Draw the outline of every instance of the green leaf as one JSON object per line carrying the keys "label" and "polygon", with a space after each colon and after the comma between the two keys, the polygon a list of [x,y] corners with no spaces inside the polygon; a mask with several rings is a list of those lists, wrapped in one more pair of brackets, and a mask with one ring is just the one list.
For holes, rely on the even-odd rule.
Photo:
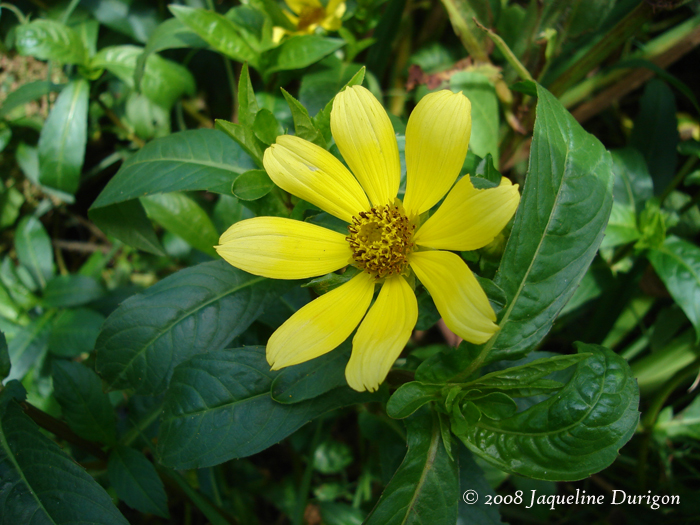
{"label": "green leaf", "polygon": [[268,145],[273,144],[278,136],[284,134],[284,130],[272,112],[266,109],[260,109],[255,117],[255,120],[253,126],[255,135],[259,140]]}
{"label": "green leaf", "polygon": [[[119,199],[122,195],[114,195],[109,185],[114,182],[120,172],[119,171],[103,191],[89,211],[89,217],[105,234],[113,236],[131,246],[156,255],[165,255],[151,224],[147,217],[142,205],[139,200],[127,200],[104,206],[97,207],[97,203],[103,195],[109,191],[109,195]],[[120,179],[113,187],[119,188],[122,184]]]}
{"label": "green leaf", "polygon": [[316,35],[298,35],[290,38],[282,42],[282,44],[264,54],[265,73],[268,75],[274,72],[301,69],[311,65],[337,50],[345,44],[344,40],[324,37]]}
{"label": "green leaf", "polygon": [[265,170],[251,170],[240,175],[234,182],[232,186],[232,191],[235,197],[244,201],[252,201],[260,199],[269,193],[275,186]]}
{"label": "green leaf", "polygon": [[20,263],[28,268],[34,278],[41,288],[45,287],[48,280],[52,279],[54,272],[53,251],[50,238],[39,219],[33,216],[25,216],[20,221],[15,232],[15,247]]}
{"label": "green leaf", "polygon": [[558,394],[508,419],[496,421],[484,416],[458,436],[470,450],[504,471],[535,478],[558,481],[582,479],[609,466],[617,456],[619,448],[627,442],[635,431],[639,418],[638,407],[639,397],[637,385],[625,360],[604,347],[577,343],[578,352],[593,353],[591,357],[578,363],[574,376]]}
{"label": "green leaf", "polygon": [[[331,139],[330,116],[335,95],[333,96],[326,105],[323,110],[314,117],[314,125],[322,134],[327,144]],[[349,81],[345,85],[343,89],[348,86],[361,85],[364,79],[366,71],[364,65],[360,70],[355,73]],[[340,88],[338,92],[343,91]]]}
{"label": "green leaf", "polygon": [[9,374],[11,365],[10,360],[6,338],[4,333],[0,332],[0,382],[1,384]]}
{"label": "green leaf", "polygon": [[218,257],[214,246],[218,244],[219,236],[211,219],[196,201],[182,193],[175,192],[151,195],[142,198],[141,202],[148,216],[167,230],[183,239],[193,247],[213,257]]}
{"label": "green leaf", "polygon": [[45,306],[52,307],[71,307],[83,305],[91,302],[103,296],[105,292],[101,284],[93,278],[77,274],[72,275],[58,276],[51,279],[47,284],[43,295],[42,302]]}
{"label": "green leaf", "polygon": [[28,23],[15,26],[15,46],[20,55],[31,56],[43,60],[54,61],[64,64],[86,65],[88,58],[88,53],[80,36],[72,29],[64,24],[54,20],[46,19],[38,19]]}
{"label": "green leaf", "polygon": [[160,20],[159,12],[153,7],[143,2],[138,2],[118,0],[81,0],[80,6],[87,10],[102,24],[139,42],[146,42],[150,34],[154,31]]}
{"label": "green leaf", "polygon": [[345,63],[335,56],[331,55],[314,66],[314,71],[305,75],[302,79],[299,94],[299,101],[310,113],[314,115],[323,110],[326,106],[335,96],[363,67],[359,64]]}
{"label": "green leaf", "polygon": [[81,364],[75,362],[63,360],[54,360],[52,364],[52,373],[55,397],[61,407],[63,416],[72,430],[78,435],[86,439],[113,445],[116,441],[116,423],[114,411],[107,395],[102,390],[102,384],[98,376],[92,370]]}
{"label": "green leaf", "polygon": [[653,79],[646,84],[640,103],[640,111],[635,120],[632,134],[629,143],[643,154],[654,182],[654,191],[656,195],[660,195],[671,181],[675,175],[677,160],[677,145],[679,141],[679,137],[677,129],[676,106],[673,93],[666,83],[658,79]]}
{"label": "green leaf", "polygon": [[548,91],[537,85],[539,97],[528,175],[519,209],[495,281],[506,293],[508,305],[503,311],[499,331],[487,344],[492,345],[489,360],[523,356],[546,335],[557,315],[574,293],[600,245],[612,205],[612,164],[610,156],[598,140],[587,133]]}
{"label": "green leaf", "polygon": [[134,388],[138,394],[153,395],[164,392],[176,365],[197,354],[222,349],[235,337],[241,334],[277,297],[285,292],[293,283],[284,281],[274,281],[251,275],[232,267],[223,260],[198,265],[181,271],[162,280],[144,292],[126,300],[106,320],[97,342],[97,370],[107,382],[111,389]]}
{"label": "green leaf", "polygon": [[258,69],[259,56],[241,35],[236,25],[229,19],[217,13],[203,9],[198,9],[182,6],[170,5],[169,8],[173,15],[210,45],[214,49],[239,62],[247,62],[253,67]]}
{"label": "green leaf", "polygon": [[459,461],[459,469],[460,491],[461,495],[468,490],[475,491],[478,496],[478,501],[468,505],[461,497],[459,504],[459,515],[458,524],[463,525],[503,525],[500,517],[499,506],[493,502],[493,497],[497,494],[487,480],[482,469],[475,461],[473,455],[467,448],[460,444],[458,453]]}
{"label": "green leaf", "polygon": [[43,184],[70,194],[74,194],[79,185],[87,141],[87,125],[89,90],[89,83],[83,79],[70,82],[59,95],[43,127],[39,138],[38,147],[40,174],[39,180]]}
{"label": "green leaf", "polygon": [[54,525],[66,525],[78,523],[88,523],[96,525],[128,525],[127,521],[116,508],[103,488],[80,466],[63,452],[56,443],[42,434],[37,426],[14,401],[10,401],[4,409],[0,422],[0,470],[3,474],[3,483],[0,487],[0,514],[6,524],[45,523]]}
{"label": "green leaf", "polygon": [[144,513],[154,514],[165,518],[169,518],[167,499],[163,483],[152,463],[142,454],[132,448],[118,445],[110,453],[108,464],[108,474],[110,482],[118,496],[130,507]]}
{"label": "green leaf", "polygon": [[450,89],[455,92],[461,92],[471,101],[471,112],[472,124],[469,148],[472,152],[481,157],[491,154],[494,159],[498,159],[499,155],[498,145],[499,139],[499,118],[498,101],[495,88],[485,75],[478,73],[461,70],[450,77]]}
{"label": "green leaf", "polygon": [[64,86],[53,84],[49,81],[40,80],[23,84],[13,91],[9,92],[0,109],[0,118],[5,117],[14,109],[36,100],[52,92],[60,91]]}
{"label": "green leaf", "polygon": [[49,352],[54,355],[66,358],[73,358],[85,353],[90,353],[94,348],[101,327],[105,319],[103,314],[84,308],[65,310],[59,313],[54,322],[48,344]]}
{"label": "green leaf", "polygon": [[613,189],[613,196],[615,204],[630,206],[639,213],[644,207],[645,202],[653,197],[653,183],[644,158],[642,154],[634,148],[629,147],[624,149],[612,150],[611,152],[613,163],[613,171],[615,179]]}
{"label": "green leaf", "polygon": [[285,90],[281,88],[282,93],[288,104],[292,113],[295,129],[296,136],[314,143],[325,148],[326,141],[321,132],[316,127],[308,112],[304,106]]}
{"label": "green leaf", "polygon": [[267,448],[283,439],[305,424],[328,411],[348,405],[377,399],[376,395],[355,392],[347,388],[335,389],[323,395],[304,402],[284,405],[273,401],[270,395],[271,384],[276,375],[266,362],[264,347],[247,347],[196,355],[177,367],[166,395],[158,439],[158,453],[162,464],[176,469],[199,468],[215,465],[236,458],[249,456]]}
{"label": "green leaf", "polygon": [[146,141],[170,135],[171,131],[170,112],[162,106],[157,104],[147,97],[135,92],[133,92],[128,95],[125,106],[125,124],[132,127],[136,135],[140,138]]}
{"label": "green leaf", "polygon": [[206,129],[200,129],[181,132],[151,142],[124,163],[93,204],[91,210],[152,194],[180,191],[206,190],[230,195],[231,185],[236,176],[255,167],[248,156],[221,131]]}
{"label": "green leaf", "polygon": [[503,392],[494,392],[471,400],[477,407],[482,414],[491,419],[496,420],[502,420],[513,416],[519,408],[513,399]]}
{"label": "green leaf", "polygon": [[350,342],[346,341],[333,351],[304,363],[283,369],[275,378],[271,386],[271,396],[274,401],[285,404],[296,403],[317,397],[337,387],[346,386],[345,373],[345,367],[350,357]]}
{"label": "green leaf", "polygon": [[604,238],[601,244],[601,248],[611,248],[633,242],[639,239],[642,235],[637,225],[637,217],[632,206],[615,201],[612,207],[610,217],[606,229]]}
{"label": "green leaf", "polygon": [[458,503],[460,499],[457,463],[450,459],[443,445],[438,417],[425,408],[406,421],[408,450],[402,463],[382,494],[379,501],[365,522],[366,525],[395,525],[424,523],[427,516],[430,522],[438,524],[455,523],[457,519]]}
{"label": "green leaf", "polygon": [[286,15],[278,3],[274,0],[251,0],[250,4],[262,12],[268,15],[275,25],[291,31],[297,30],[295,26]]}
{"label": "green leaf", "polygon": [[402,419],[408,417],[425,404],[438,399],[438,395],[443,385],[424,384],[417,381],[413,381],[402,385],[397,389],[389,400],[386,409],[389,416],[396,419]]}
{"label": "green leaf", "polygon": [[73,195],[48,187],[42,185],[39,180],[40,173],[38,149],[34,147],[29,146],[22,142],[20,142],[16,150],[16,159],[26,178],[36,185],[41,188],[42,192],[50,196],[55,197],[67,203],[73,203],[75,199]]}
{"label": "green leaf", "polygon": [[696,334],[696,342],[700,342],[700,248],[693,244],[674,236],[669,236],[662,245],[649,251],[648,258],[657,274],[663,281],[674,300],[682,309],[695,328]]}
{"label": "green leaf", "polygon": [[8,188],[0,194],[0,230],[7,228],[13,225],[19,215],[21,207],[25,201],[24,195],[14,187]]}

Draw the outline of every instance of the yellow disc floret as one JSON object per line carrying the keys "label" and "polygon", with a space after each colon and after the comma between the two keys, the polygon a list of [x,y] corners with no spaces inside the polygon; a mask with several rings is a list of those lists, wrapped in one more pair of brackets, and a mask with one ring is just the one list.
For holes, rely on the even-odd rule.
{"label": "yellow disc floret", "polygon": [[413,248],[412,239],[415,227],[398,206],[384,205],[373,207],[369,212],[361,212],[352,218],[352,223],[348,226],[349,234],[347,239],[351,246],[353,257],[357,267],[379,279],[403,273],[408,265],[407,259]]}

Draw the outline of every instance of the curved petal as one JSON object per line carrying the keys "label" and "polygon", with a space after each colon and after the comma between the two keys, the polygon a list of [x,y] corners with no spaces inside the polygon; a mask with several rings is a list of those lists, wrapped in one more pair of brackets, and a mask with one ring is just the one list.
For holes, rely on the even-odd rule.
{"label": "curved petal", "polygon": [[358,391],[375,391],[384,380],[409,339],[418,317],[418,308],[415,294],[403,277],[395,276],[385,281],[375,302],[367,314],[354,337],[351,357],[346,367],[345,375],[349,386]]}
{"label": "curved petal", "polygon": [[327,274],[349,264],[352,258],[352,252],[344,235],[319,226],[295,220],[277,217],[257,217],[235,223],[220,238],[220,245],[215,247],[219,255],[232,265],[254,275],[277,279],[300,279]]}
{"label": "curved petal", "polygon": [[329,1],[326,7],[326,17],[320,26],[329,31],[334,31],[339,29],[342,24],[342,18],[346,10],[345,0],[329,0]]}
{"label": "curved petal", "polygon": [[275,184],[286,191],[315,205],[327,212],[348,222],[352,222],[352,216],[369,209],[369,202],[359,183],[338,159],[324,149],[310,142],[294,136],[284,135],[278,137],[275,143],[265,151],[263,162],[265,169]]}
{"label": "curved petal", "polygon": [[324,354],[334,349],[346,339],[360,322],[370,304],[373,295],[375,279],[370,275],[363,272],[354,277],[348,282],[316,299],[299,310],[271,335],[267,345],[267,361],[274,370],[304,362]]}
{"label": "curved petal", "polygon": [[466,157],[471,131],[471,102],[464,95],[446,90],[442,90],[423,97],[411,114],[407,125],[405,150],[407,174],[407,185],[403,205],[409,217],[415,217],[428,210],[438,202],[448,191],[458,176]]}
{"label": "curved petal", "polygon": [[363,86],[350,86],[335,97],[331,114],[331,126],[332,134],[343,157],[375,206],[393,203],[398,191],[400,180],[400,163],[397,142],[393,127],[385,110],[376,98]]}
{"label": "curved petal", "polygon": [[416,275],[430,293],[440,314],[448,328],[465,340],[477,344],[485,343],[499,328],[495,323],[496,317],[486,295],[466,263],[454,253],[442,251],[424,251],[411,254],[409,262]]}
{"label": "curved petal", "polygon": [[471,183],[469,176],[465,176],[456,184],[440,207],[420,228],[414,236],[414,243],[432,248],[467,251],[484,247],[492,241],[507,224],[517,209],[520,199],[517,185],[513,185],[508,179],[503,178],[500,187],[478,190]]}
{"label": "curved petal", "polygon": [[285,0],[285,2],[290,9],[297,15],[301,14],[305,9],[312,9],[323,8],[322,4],[317,0]]}

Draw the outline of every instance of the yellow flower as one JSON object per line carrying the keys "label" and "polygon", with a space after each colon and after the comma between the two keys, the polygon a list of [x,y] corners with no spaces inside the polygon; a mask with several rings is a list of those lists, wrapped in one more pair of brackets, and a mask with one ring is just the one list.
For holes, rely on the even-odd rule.
{"label": "yellow flower", "polygon": [[278,43],[285,34],[309,34],[314,32],[317,27],[321,27],[329,31],[333,31],[338,30],[341,26],[341,19],[346,9],[345,0],[329,0],[326,8],[321,4],[319,0],[285,0],[286,4],[294,14],[284,12],[296,28],[296,31],[289,31],[280,27],[273,27],[273,41]]}
{"label": "yellow flower", "polygon": [[[403,203],[397,199],[401,170],[396,137],[386,111],[367,89],[355,85],[336,95],[331,115],[331,133],[351,172],[327,150],[295,136],[283,135],[264,153],[264,167],[276,185],[348,223],[348,236],[309,223],[276,217],[259,217],[235,223],[222,236],[217,251],[228,263],[252,274],[279,279],[302,279],[327,274],[350,264],[363,270],[349,281],[301,308],[273,333],[267,345],[267,359],[273,370],[301,363],[327,353],[343,342],[358,325],[345,375],[349,385],[357,391],[376,390],[407,343],[419,315],[416,297],[408,279],[412,271],[430,293],[447,327],[465,340],[479,344],[488,340],[498,329],[495,315],[482,288],[464,261],[450,250],[474,250],[489,244],[510,220],[519,203],[518,187],[504,178],[498,188],[476,190],[467,175],[455,184],[466,155],[471,129],[471,103],[464,95],[443,91],[424,96],[411,115],[406,130],[407,185]],[[422,217],[452,188],[442,204],[423,224]],[[382,285],[375,303],[369,308],[377,284]]]}

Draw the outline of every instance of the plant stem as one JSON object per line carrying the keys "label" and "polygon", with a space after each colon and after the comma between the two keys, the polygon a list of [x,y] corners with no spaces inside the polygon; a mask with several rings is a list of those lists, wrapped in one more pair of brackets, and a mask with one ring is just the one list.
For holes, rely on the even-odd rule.
{"label": "plant stem", "polygon": [[60,21],[65,24],[66,24],[70,17],[73,12],[77,6],[79,4],[80,0],[71,0],[71,1],[67,8],[66,8],[61,16]]}
{"label": "plant stem", "polygon": [[515,70],[520,78],[527,81],[534,81],[533,77],[508,46],[503,39],[492,30],[487,28],[481,24],[474,17],[474,21],[477,26],[485,32],[504,56],[508,62]]}
{"label": "plant stem", "polygon": [[21,24],[25,24],[27,21],[27,19],[20,9],[13,5],[8,3],[0,3],[0,9],[4,8],[9,10],[13,12],[18,19]]}

